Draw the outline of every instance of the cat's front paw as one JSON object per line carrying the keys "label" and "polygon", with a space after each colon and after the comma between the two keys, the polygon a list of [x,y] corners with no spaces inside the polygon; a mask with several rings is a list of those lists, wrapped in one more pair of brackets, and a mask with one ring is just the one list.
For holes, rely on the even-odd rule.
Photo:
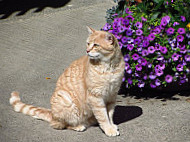
{"label": "cat's front paw", "polygon": [[119,136],[120,134],[118,130],[114,127],[108,127],[110,128],[106,128],[105,131],[104,131],[107,136]]}
{"label": "cat's front paw", "polygon": [[114,124],[112,124],[113,127],[117,130],[118,130],[118,126]]}

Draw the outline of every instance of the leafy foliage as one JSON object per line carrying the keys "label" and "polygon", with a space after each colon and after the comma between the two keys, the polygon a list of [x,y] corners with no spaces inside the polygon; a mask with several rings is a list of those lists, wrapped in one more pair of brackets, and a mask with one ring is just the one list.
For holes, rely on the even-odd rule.
{"label": "leafy foliage", "polygon": [[110,32],[115,35],[118,40],[121,49],[126,63],[125,72],[125,76],[122,80],[126,83],[126,87],[129,88],[135,86],[142,88],[146,86],[153,88],[160,88],[165,87],[172,82],[176,82],[180,84],[180,85],[188,81],[190,74],[190,24],[188,20],[190,17],[190,4],[189,0],[145,0],[141,3],[132,0],[130,1],[122,1],[124,0],[118,2],[118,5],[107,11],[107,22],[103,28],[103,30]]}

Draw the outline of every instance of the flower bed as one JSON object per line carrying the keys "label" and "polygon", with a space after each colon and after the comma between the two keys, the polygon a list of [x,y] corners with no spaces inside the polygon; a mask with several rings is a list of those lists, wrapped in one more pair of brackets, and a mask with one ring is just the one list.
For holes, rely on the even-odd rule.
{"label": "flower bed", "polygon": [[125,75],[122,81],[126,83],[126,88],[136,87],[141,88],[147,87],[156,88],[162,88],[168,86],[169,84],[176,83],[179,85],[189,82],[190,72],[190,21],[188,21],[190,18],[190,2],[183,0],[151,0],[145,0],[139,4],[135,2],[127,1],[120,1],[117,6],[107,11],[107,22],[101,30],[107,31],[115,35],[118,40],[121,49],[124,56],[125,64]]}

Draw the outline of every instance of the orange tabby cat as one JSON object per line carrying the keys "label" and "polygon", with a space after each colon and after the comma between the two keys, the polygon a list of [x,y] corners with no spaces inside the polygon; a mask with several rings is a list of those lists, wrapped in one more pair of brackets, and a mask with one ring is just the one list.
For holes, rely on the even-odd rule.
{"label": "orange tabby cat", "polygon": [[21,112],[28,115],[32,116],[36,118],[48,121],[53,128],[58,129],[65,129],[63,128],[72,129],[78,131],[84,131],[88,126],[93,125],[98,123],[100,127],[105,133],[108,136],[116,136],[120,134],[117,127],[113,122],[113,114],[116,100],[116,96],[120,87],[122,80],[124,69],[124,62],[118,42],[116,38],[112,34],[102,31],[96,31],[92,28],[88,28],[90,34],[87,40],[87,49],[86,47],[87,56],[84,56],[77,60],[72,63],[64,72],[59,78],[57,82],[55,91],[52,96],[51,101],[51,110],[43,108],[36,107],[22,103],[20,100],[19,94],[16,92],[11,93],[10,103],[16,112]]}

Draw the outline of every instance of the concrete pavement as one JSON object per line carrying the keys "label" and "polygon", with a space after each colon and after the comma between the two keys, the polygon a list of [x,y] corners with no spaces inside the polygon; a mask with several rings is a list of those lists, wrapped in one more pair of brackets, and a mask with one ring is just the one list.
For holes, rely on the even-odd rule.
{"label": "concrete pavement", "polygon": [[120,136],[111,138],[106,136],[98,127],[90,127],[84,132],[77,132],[69,130],[54,130],[47,123],[19,113],[14,112],[8,101],[12,91],[19,91],[23,102],[37,106],[50,108],[49,102],[51,95],[54,90],[56,81],[65,68],[74,60],[85,54],[85,43],[88,33],[86,29],[86,25],[93,27],[95,29],[100,29],[105,23],[105,19],[106,9],[111,8],[114,3],[110,0],[77,0],[71,0],[63,7],[57,9],[45,8],[41,13],[32,13],[32,9],[22,16],[18,17],[13,14],[6,19],[0,21],[0,110],[0,142],[89,142],[151,142],[190,142],[190,102],[187,101],[188,97],[176,95],[174,99],[163,101],[160,99],[136,99],[133,97],[126,97],[120,94],[117,99],[117,105],[114,118],[115,123],[119,124]]}

